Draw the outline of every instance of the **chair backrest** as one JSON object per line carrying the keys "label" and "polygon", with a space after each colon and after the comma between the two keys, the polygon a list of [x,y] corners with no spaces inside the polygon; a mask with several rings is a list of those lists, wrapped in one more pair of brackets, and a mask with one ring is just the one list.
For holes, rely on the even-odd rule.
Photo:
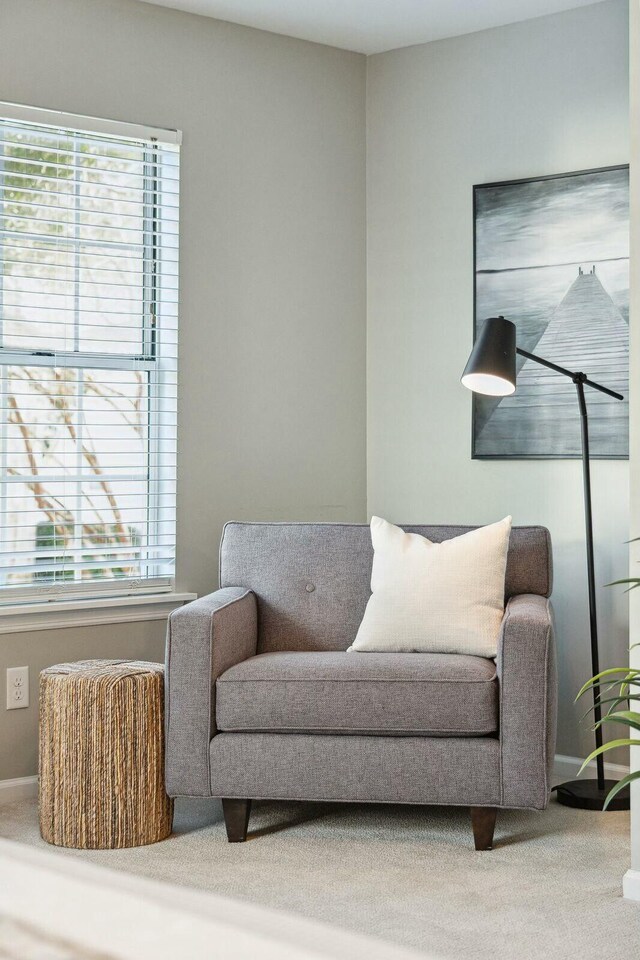
{"label": "chair backrest", "polygon": [[[370,595],[370,579],[373,554],[369,526],[365,524],[318,523],[256,523],[230,522],[225,525],[220,550],[220,587],[239,586],[251,589],[258,598],[259,652],[290,650],[302,651],[345,650],[353,641]],[[512,527],[506,574],[506,598],[520,594],[550,595],[552,587],[552,560],[550,534],[545,527]],[[461,535],[475,528],[467,526],[402,525],[406,531],[420,534],[437,543]]]}

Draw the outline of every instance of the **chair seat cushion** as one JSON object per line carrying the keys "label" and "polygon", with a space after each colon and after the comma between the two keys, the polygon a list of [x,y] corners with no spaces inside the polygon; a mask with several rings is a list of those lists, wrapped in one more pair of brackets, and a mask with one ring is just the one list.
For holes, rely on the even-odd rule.
{"label": "chair seat cushion", "polygon": [[360,734],[469,736],[495,733],[498,722],[498,686],[495,662],[481,657],[451,654],[407,653],[275,652],[255,656],[232,667],[221,675],[216,682],[216,724],[220,731]]}

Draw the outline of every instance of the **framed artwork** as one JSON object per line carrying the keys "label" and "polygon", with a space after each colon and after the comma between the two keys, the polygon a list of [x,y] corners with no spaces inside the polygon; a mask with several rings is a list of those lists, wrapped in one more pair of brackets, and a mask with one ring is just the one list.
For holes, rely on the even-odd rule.
{"label": "framed artwork", "polygon": [[[625,396],[623,403],[588,390],[591,457],[606,459],[628,458],[629,284],[629,166],[618,166],[531,179],[474,185],[474,338],[487,317],[502,315],[516,324],[518,346],[576,372],[580,371]],[[519,356],[516,393],[503,399],[474,395],[472,453],[474,459],[533,458],[575,458],[581,455],[580,419],[573,383]]]}

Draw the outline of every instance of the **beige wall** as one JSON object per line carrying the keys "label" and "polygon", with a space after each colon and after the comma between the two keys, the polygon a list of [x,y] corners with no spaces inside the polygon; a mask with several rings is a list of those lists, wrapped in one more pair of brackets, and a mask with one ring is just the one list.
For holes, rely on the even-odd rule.
{"label": "beige wall", "polygon": [[[581,470],[580,462],[482,462],[470,460],[471,397],[458,381],[472,342],[473,295],[472,184],[629,162],[627,4],[622,0],[610,2],[453,39],[372,56],[368,62],[368,509],[396,521],[486,523],[512,512],[515,523],[543,523],[550,528],[554,542],[560,678],[559,753],[584,756],[590,742],[587,726],[578,727],[581,711],[571,703],[579,687],[590,675]],[[628,463],[595,462],[593,469],[597,578],[599,585],[624,575],[627,566],[628,514]],[[625,662],[627,640],[627,599],[621,590],[599,590],[602,663]]]}
{"label": "beige wall", "polygon": [[[182,130],[178,539],[177,588],[204,593],[216,587],[218,541],[226,519],[365,520],[365,57],[350,53],[127,0],[0,0],[0,99],[84,114]],[[154,623],[0,636],[0,677],[4,688],[4,666],[30,664],[33,674],[47,663],[87,656],[162,656],[161,627]],[[0,779],[35,773],[35,709],[5,712],[3,688],[0,692]]]}

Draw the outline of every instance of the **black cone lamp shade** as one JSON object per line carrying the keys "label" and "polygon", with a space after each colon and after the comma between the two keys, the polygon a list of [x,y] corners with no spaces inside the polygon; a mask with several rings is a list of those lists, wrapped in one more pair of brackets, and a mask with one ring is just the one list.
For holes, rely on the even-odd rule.
{"label": "black cone lamp shade", "polygon": [[464,386],[477,393],[495,396],[506,396],[514,393],[516,388],[516,329],[514,323],[501,316],[486,319],[474,346],[460,381]]}
{"label": "black cone lamp shade", "polygon": [[[475,343],[461,379],[463,385],[476,393],[506,398],[516,390],[516,355],[519,355],[572,380],[576,388],[581,426],[589,611],[592,671],[594,676],[599,673],[598,631],[597,623],[590,469],[588,415],[585,393],[586,386],[617,400],[624,400],[623,396],[607,387],[589,379],[585,373],[572,371],[517,347],[515,325],[501,316],[486,319]],[[583,809],[602,810],[609,792],[616,784],[604,777],[604,759],[601,752],[596,758],[597,778],[573,781],[556,786],[558,801],[567,806]],[[596,748],[601,748],[603,741],[599,687],[593,686]],[[614,796],[607,809],[629,809],[630,794],[628,785]]]}

